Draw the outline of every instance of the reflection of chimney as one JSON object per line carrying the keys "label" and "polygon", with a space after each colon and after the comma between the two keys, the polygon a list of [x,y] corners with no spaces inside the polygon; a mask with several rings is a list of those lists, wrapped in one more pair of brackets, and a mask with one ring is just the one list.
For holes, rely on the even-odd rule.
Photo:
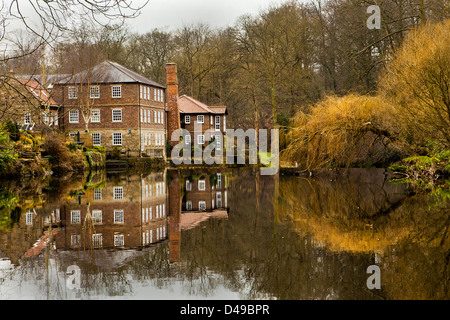
{"label": "reflection of chimney", "polygon": [[170,263],[179,262],[180,260],[181,233],[181,186],[179,180],[179,176],[177,171],[171,171],[171,182],[169,186],[169,252],[169,259]]}
{"label": "reflection of chimney", "polygon": [[168,115],[168,138],[171,142],[172,146],[176,145],[179,141],[171,141],[172,134],[175,130],[180,129],[180,116],[178,106],[178,90],[177,69],[177,65],[174,63],[166,63],[166,73],[167,77],[166,84]]}

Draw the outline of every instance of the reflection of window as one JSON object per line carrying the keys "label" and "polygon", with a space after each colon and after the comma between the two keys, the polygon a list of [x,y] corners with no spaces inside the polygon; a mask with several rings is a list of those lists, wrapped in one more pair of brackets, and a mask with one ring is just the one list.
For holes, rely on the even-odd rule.
{"label": "reflection of window", "polygon": [[92,213],[92,219],[94,223],[102,223],[102,210],[93,210]]}
{"label": "reflection of window", "polygon": [[124,246],[124,235],[122,234],[115,234],[114,237],[114,245],[117,246]]}
{"label": "reflection of window", "polygon": [[204,201],[199,201],[199,211],[205,211],[206,209],[206,202]]}
{"label": "reflection of window", "polygon": [[114,200],[122,200],[123,198],[123,187],[114,187],[113,190]]}
{"label": "reflection of window", "polygon": [[198,183],[198,190],[203,191],[204,191],[206,186],[205,181],[206,180],[199,180]]}
{"label": "reflection of window", "polygon": [[114,223],[124,223],[124,210],[114,210]]}
{"label": "reflection of window", "polygon": [[222,194],[221,192],[217,192],[216,195],[217,207],[220,208],[222,207]]}
{"label": "reflection of window", "polygon": [[186,189],[187,191],[191,191],[192,189],[192,185],[190,181],[188,180],[186,180]]}
{"label": "reflection of window", "polygon": [[93,234],[92,238],[93,242],[93,246],[94,248],[98,248],[102,247],[102,235],[101,233],[99,234]]}
{"label": "reflection of window", "polygon": [[190,211],[191,209],[192,211],[192,201],[187,201],[186,204],[186,210]]}
{"label": "reflection of window", "polygon": [[81,221],[81,212],[78,210],[72,210],[71,213],[71,223],[74,224],[79,224]]}
{"label": "reflection of window", "polygon": [[79,247],[81,238],[81,235],[71,235],[71,246],[74,247]]}

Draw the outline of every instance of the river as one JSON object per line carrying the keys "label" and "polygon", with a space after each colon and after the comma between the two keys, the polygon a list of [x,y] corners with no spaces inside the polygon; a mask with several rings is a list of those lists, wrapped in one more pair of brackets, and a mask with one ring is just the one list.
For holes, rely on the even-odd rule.
{"label": "river", "polygon": [[[449,299],[450,257],[449,227],[450,223],[450,201],[437,195],[415,192],[405,184],[391,182],[384,169],[352,169],[339,175],[307,176],[260,176],[258,169],[214,168],[205,169],[115,173],[109,172],[87,173],[83,176],[49,177],[40,180],[2,181],[0,188],[0,299],[122,299],[216,299],[237,300],[260,299],[292,300],[303,299],[389,299]],[[379,287],[370,286],[378,281]]]}

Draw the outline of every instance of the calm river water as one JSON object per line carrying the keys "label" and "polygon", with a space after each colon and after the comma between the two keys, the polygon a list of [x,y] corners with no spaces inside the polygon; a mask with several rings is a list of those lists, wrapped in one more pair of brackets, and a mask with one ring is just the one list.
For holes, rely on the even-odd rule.
{"label": "calm river water", "polygon": [[[170,171],[144,173],[94,173],[81,177],[49,178],[22,182],[3,180],[0,189],[0,299],[282,299],[449,299],[450,257],[449,227],[450,223],[450,201],[446,202],[436,195],[416,194],[405,185],[391,183],[383,169],[354,169],[343,175],[318,177],[260,176],[257,169],[221,169],[208,168],[189,171]],[[370,281],[380,280],[380,289],[367,287],[367,281],[372,275],[381,276]],[[379,273],[368,272],[369,265],[378,267]]]}

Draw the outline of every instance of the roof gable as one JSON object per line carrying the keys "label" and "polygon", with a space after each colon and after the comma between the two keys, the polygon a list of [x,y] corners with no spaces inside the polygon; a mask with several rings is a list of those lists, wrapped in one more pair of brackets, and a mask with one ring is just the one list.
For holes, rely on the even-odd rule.
{"label": "roof gable", "polygon": [[199,114],[203,113],[222,114],[226,114],[226,106],[209,106],[193,98],[186,95],[183,95],[178,98],[178,105],[180,113],[195,114],[199,113]]}

